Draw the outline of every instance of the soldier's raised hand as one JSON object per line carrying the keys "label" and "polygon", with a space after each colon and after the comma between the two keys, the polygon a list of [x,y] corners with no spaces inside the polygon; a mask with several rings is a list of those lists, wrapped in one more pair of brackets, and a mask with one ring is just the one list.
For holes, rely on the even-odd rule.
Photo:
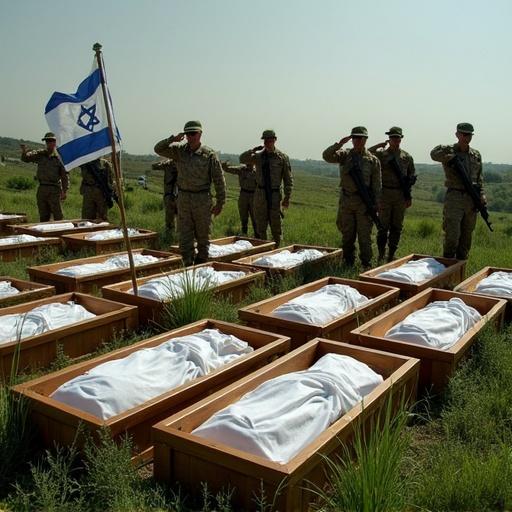
{"label": "soldier's raised hand", "polygon": [[346,136],[340,139],[339,144],[342,145],[346,144],[350,139],[351,141],[351,135],[347,136]]}
{"label": "soldier's raised hand", "polygon": [[255,147],[251,150],[254,152],[255,152],[263,150],[264,146],[260,145]]}
{"label": "soldier's raised hand", "polygon": [[173,136],[173,142],[180,142],[184,140],[185,136],[186,135],[182,132],[181,132],[176,135]]}

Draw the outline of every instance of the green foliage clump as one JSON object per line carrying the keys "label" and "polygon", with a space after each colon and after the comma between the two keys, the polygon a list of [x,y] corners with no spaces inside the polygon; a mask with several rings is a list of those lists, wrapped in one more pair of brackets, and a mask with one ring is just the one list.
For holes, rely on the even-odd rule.
{"label": "green foliage clump", "polygon": [[6,183],[6,187],[11,190],[29,190],[35,187],[35,181],[25,176],[13,176],[8,178]]}

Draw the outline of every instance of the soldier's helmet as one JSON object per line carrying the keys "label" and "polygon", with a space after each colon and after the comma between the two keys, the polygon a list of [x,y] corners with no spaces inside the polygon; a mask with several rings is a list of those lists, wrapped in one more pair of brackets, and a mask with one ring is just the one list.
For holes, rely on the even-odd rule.
{"label": "soldier's helmet", "polygon": [[351,136],[366,137],[368,137],[368,132],[365,126],[358,126],[351,129]]}
{"label": "soldier's helmet", "polygon": [[184,126],[184,130],[183,128],[184,133],[197,132],[202,132],[202,126],[200,122],[196,120],[197,121],[188,121]]}
{"label": "soldier's helmet", "polygon": [[269,139],[276,138],[276,134],[274,130],[270,129],[266,129],[268,130],[264,130],[262,134],[261,139]]}
{"label": "soldier's helmet", "polygon": [[56,141],[56,137],[54,133],[52,132],[47,132],[43,138],[40,140],[45,141],[51,140],[52,141]]}
{"label": "soldier's helmet", "polygon": [[471,136],[474,132],[474,129],[472,124],[464,122],[457,124],[457,131],[464,134],[471,134]]}
{"label": "soldier's helmet", "polygon": [[403,133],[402,128],[395,126],[391,127],[388,131],[384,133],[390,137],[398,137],[403,138]]}

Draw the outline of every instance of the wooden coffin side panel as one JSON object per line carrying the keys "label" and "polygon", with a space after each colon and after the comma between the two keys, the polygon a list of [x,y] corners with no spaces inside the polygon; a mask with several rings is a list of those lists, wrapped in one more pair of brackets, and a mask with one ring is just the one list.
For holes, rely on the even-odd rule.
{"label": "wooden coffin side panel", "polygon": [[53,248],[59,251],[62,249],[62,244],[60,238],[49,237],[45,240],[0,246],[0,261],[7,262],[12,262],[21,259],[38,257],[37,256],[41,253],[48,250],[48,248]]}
{"label": "wooden coffin side panel", "polygon": [[0,308],[7,307],[55,295],[55,289],[53,286],[49,286],[25,280],[22,280],[8,276],[0,276],[0,281],[9,281],[13,287],[17,288],[21,293],[8,297],[0,298]]}

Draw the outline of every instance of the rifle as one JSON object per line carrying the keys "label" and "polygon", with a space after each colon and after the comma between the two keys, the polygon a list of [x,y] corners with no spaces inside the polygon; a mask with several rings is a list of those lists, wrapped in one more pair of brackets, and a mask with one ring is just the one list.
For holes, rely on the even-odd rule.
{"label": "rifle", "polygon": [[416,184],[417,176],[407,176],[403,174],[398,160],[394,154],[389,163],[399,182],[400,187],[403,193],[406,200],[411,201],[412,199],[411,191],[412,185]]}
{"label": "rifle", "polygon": [[481,187],[473,185],[473,184],[465,167],[463,162],[458,155],[457,155],[448,162],[448,166],[452,167],[455,170],[462,181],[467,193],[470,195],[475,207],[479,212],[490,231],[493,232],[492,225],[489,220],[489,214],[486,206],[481,199]]}
{"label": "rifle", "polygon": [[113,208],[114,200],[117,204],[118,200],[117,195],[113,189],[108,182],[108,178],[107,171],[102,170],[100,167],[100,163],[99,159],[89,162],[82,166],[91,173],[96,184],[101,191],[106,201],[108,209]]}
{"label": "rifle", "polygon": [[[264,187],[267,206],[268,217],[270,221],[270,212],[272,205],[272,189],[271,185],[270,164],[268,154],[265,150],[262,153],[262,170],[264,182]],[[284,215],[282,211],[279,206],[279,213],[281,218],[284,218]]]}
{"label": "rifle", "polygon": [[382,229],[382,225],[378,215],[374,194],[370,187],[367,187],[363,179],[360,164],[360,156],[354,153],[352,155],[352,165],[349,169],[349,174],[353,180],[358,190],[360,196],[367,208],[367,213],[371,218],[379,230]]}

